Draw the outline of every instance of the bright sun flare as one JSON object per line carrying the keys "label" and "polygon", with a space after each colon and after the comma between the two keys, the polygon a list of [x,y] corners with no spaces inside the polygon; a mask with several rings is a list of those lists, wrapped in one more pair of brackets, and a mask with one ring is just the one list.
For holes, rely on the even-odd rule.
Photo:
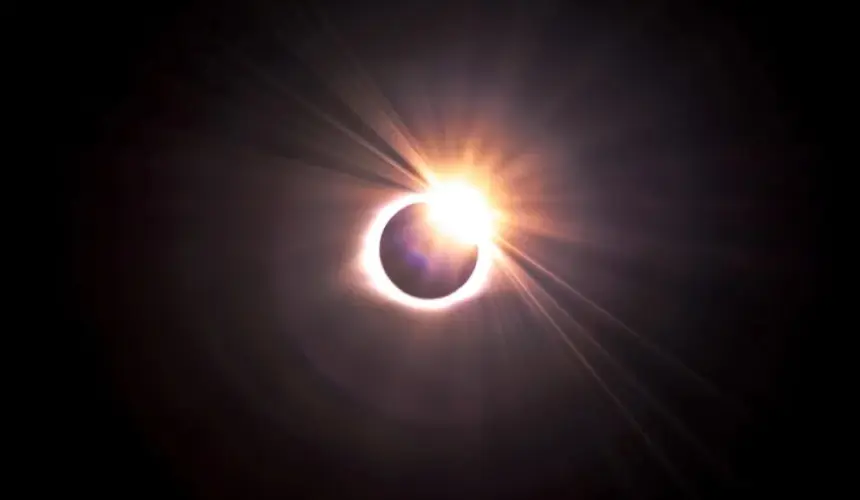
{"label": "bright sun flare", "polygon": [[454,182],[437,185],[427,193],[428,214],[429,220],[434,227],[442,233],[451,237],[462,243],[471,244],[479,244],[492,238],[493,234],[493,214],[485,198],[478,190],[463,182]]}
{"label": "bright sun flare", "polygon": [[[474,296],[482,290],[487,280],[496,249],[493,242],[495,214],[487,200],[479,190],[464,182],[435,183],[427,192],[407,194],[392,201],[379,211],[365,237],[361,259],[362,266],[373,288],[389,300],[415,309],[434,310],[444,309]],[[439,233],[450,238],[461,244],[477,245],[478,259],[473,273],[464,285],[448,296],[436,299],[421,299],[407,294],[394,285],[384,271],[379,250],[382,234],[389,221],[405,207],[426,202],[428,209],[428,220]]]}

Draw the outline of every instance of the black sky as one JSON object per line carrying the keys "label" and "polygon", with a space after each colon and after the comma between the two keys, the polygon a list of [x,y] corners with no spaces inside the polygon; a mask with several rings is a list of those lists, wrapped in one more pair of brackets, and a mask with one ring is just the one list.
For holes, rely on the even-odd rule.
{"label": "black sky", "polygon": [[[67,484],[67,491],[138,498],[670,498],[692,491],[705,498],[729,498],[747,489],[774,495],[801,489],[810,481],[802,450],[810,440],[801,403],[811,384],[798,361],[805,337],[820,322],[813,315],[820,291],[815,257],[818,183],[812,149],[818,140],[810,76],[819,72],[815,48],[797,35],[799,25],[811,28],[813,16],[786,8],[732,8],[687,2],[587,7],[565,2],[326,2],[310,5],[223,1],[74,6],[52,16],[42,35],[54,47],[46,63],[58,82],[51,128],[63,161],[65,339],[59,345],[70,361],[53,394],[65,416],[57,421],[44,475]],[[416,89],[438,105],[440,120],[467,120],[470,105],[504,84],[511,152],[529,141],[552,144],[558,155],[570,157],[583,129],[598,135],[627,125],[639,131],[585,150],[575,160],[595,167],[554,176],[553,195],[591,190],[577,214],[597,223],[602,240],[617,251],[545,240],[538,245],[544,258],[577,274],[586,294],[601,297],[609,309],[650,332],[648,336],[746,408],[738,418],[725,402],[715,405],[615,332],[605,331],[604,344],[656,395],[665,399],[736,479],[724,481],[719,470],[671,436],[664,419],[629,393],[630,410],[661,441],[683,484],[671,476],[597,387],[562,373],[525,321],[513,337],[523,362],[542,366],[517,375],[486,354],[487,339],[460,337],[421,360],[461,359],[426,371],[449,372],[414,387],[435,391],[433,383],[483,391],[480,425],[398,419],[362,400],[372,382],[341,380],[309,353],[319,341],[362,353],[360,372],[372,380],[387,378],[398,331],[421,321],[402,311],[370,312],[323,292],[346,248],[333,243],[283,264],[293,278],[286,291],[274,291],[268,278],[278,272],[254,252],[280,238],[297,240],[336,230],[346,204],[335,191],[308,203],[301,173],[286,173],[280,186],[268,182],[279,157],[321,164],[352,178],[390,188],[398,183],[330,157],[331,150],[351,151],[338,134],[294,101],[274,98],[272,82],[320,107],[402,164],[407,164],[326,88],[319,74],[340,75],[343,54],[303,47],[332,28],[408,122]],[[562,304],[588,326],[601,327],[593,311],[568,297]],[[565,296],[555,283],[521,263],[549,292]],[[443,133],[429,126],[413,132],[422,139]],[[516,77],[502,78],[511,60],[518,62]],[[510,391],[530,410],[507,405]],[[562,219],[577,208],[555,208]],[[574,96],[549,105],[548,96]]]}

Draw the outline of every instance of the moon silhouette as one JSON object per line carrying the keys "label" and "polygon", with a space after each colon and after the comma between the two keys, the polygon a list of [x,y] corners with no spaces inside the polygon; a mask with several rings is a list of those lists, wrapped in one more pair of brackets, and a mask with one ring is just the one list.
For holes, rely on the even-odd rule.
{"label": "moon silhouette", "polygon": [[379,255],[383,270],[392,284],[405,294],[415,298],[427,300],[439,299],[452,295],[466,284],[476,269],[478,263],[479,249],[477,245],[457,242],[445,237],[433,228],[426,215],[427,203],[415,203],[406,206],[398,211],[388,222],[382,232],[379,247]]}

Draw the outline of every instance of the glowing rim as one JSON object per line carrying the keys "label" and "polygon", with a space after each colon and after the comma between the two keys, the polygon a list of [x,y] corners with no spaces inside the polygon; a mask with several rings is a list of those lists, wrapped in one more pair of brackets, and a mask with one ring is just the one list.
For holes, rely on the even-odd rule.
{"label": "glowing rim", "polygon": [[362,258],[363,267],[375,289],[388,299],[411,308],[426,310],[439,310],[448,308],[473,297],[482,289],[487,280],[492,261],[492,241],[488,240],[477,245],[478,254],[475,267],[466,283],[449,295],[434,299],[422,299],[409,295],[398,288],[390,279],[384,271],[379,250],[383,231],[390,220],[399,212],[409,206],[428,201],[429,195],[418,193],[413,193],[394,200],[383,208],[376,216],[365,237]]}

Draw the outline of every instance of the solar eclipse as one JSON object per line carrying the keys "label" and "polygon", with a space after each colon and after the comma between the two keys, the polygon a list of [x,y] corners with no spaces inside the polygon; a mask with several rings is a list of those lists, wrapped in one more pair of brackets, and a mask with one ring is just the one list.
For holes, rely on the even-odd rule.
{"label": "solar eclipse", "polygon": [[483,289],[492,263],[494,253],[493,238],[495,214],[481,193],[466,182],[433,183],[426,192],[405,195],[390,202],[378,213],[366,235],[363,251],[363,266],[373,287],[387,299],[415,309],[437,310],[446,308],[475,296]]}

